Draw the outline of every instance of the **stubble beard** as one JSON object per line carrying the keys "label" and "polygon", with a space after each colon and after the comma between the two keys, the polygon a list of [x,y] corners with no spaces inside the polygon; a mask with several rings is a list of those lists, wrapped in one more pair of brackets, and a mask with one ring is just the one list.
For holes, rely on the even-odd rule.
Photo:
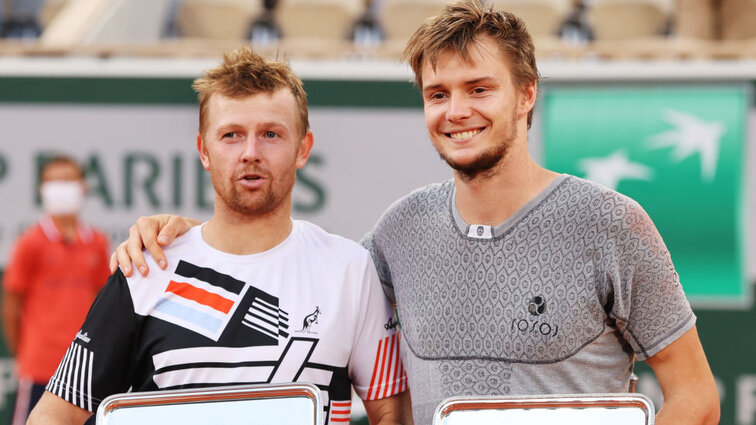
{"label": "stubble beard", "polygon": [[268,214],[277,209],[291,193],[294,183],[296,175],[294,171],[291,175],[282,176],[278,181],[268,174],[269,183],[268,188],[258,190],[263,193],[250,194],[246,194],[232,183],[229,190],[221,191],[216,190],[216,194],[229,210],[244,216],[260,216]]}
{"label": "stubble beard", "polygon": [[458,162],[447,156],[439,150],[438,153],[441,159],[445,161],[448,165],[456,171],[458,176],[464,180],[469,182],[478,178],[487,179],[497,174],[499,170],[498,166],[503,160],[516,139],[518,134],[517,125],[517,115],[514,114],[510,123],[511,132],[499,143],[486,149],[471,161],[464,163]]}

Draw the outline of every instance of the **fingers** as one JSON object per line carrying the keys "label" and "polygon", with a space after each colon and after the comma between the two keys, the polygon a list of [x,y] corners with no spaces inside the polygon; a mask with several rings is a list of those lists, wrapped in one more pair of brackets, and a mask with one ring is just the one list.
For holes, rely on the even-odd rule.
{"label": "fingers", "polygon": [[170,215],[165,218],[165,225],[160,230],[157,240],[161,246],[166,246],[173,242],[175,238],[189,230],[191,226],[187,224],[185,219],[181,216]]}
{"label": "fingers", "polygon": [[110,273],[111,275],[115,273],[118,267],[118,262],[116,252],[113,252],[110,257],[109,263],[109,267]]}
{"label": "fingers", "polygon": [[[158,232],[162,226],[164,219],[160,216],[153,216],[151,217],[140,217],[136,224],[137,241],[133,245],[129,244],[129,253],[135,265],[142,275],[146,275],[149,271],[149,269],[144,261],[144,257],[142,253],[142,248],[145,247],[161,269],[165,269],[167,265],[166,258],[160,245],[157,240]],[[141,265],[137,260],[137,256],[142,258]],[[131,234],[128,242],[132,240]]]}
{"label": "fingers", "polygon": [[111,264],[114,259],[124,275],[124,276],[129,277],[133,274],[131,259],[128,254],[126,247],[127,242],[123,242],[116,247],[116,251],[112,254],[111,259]]}
{"label": "fingers", "polygon": [[126,277],[130,277],[135,266],[141,275],[145,276],[150,272],[142,250],[147,249],[160,268],[165,270],[167,266],[167,260],[161,247],[169,245],[177,236],[186,233],[193,225],[200,224],[195,220],[172,215],[165,214],[139,218],[136,224],[130,227],[128,240],[120,244],[110,258],[110,268],[112,274],[118,266]]}
{"label": "fingers", "polygon": [[143,254],[143,240],[145,236],[143,232],[137,225],[139,224],[130,226],[128,240],[122,243],[117,250],[119,257],[119,263],[123,272],[124,264],[125,263],[130,265],[132,261],[134,266],[142,276],[146,276],[150,271]]}

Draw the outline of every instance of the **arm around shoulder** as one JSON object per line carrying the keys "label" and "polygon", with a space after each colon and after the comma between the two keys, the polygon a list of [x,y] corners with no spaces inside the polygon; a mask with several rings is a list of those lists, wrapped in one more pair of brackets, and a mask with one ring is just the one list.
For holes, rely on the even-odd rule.
{"label": "arm around shoulder", "polygon": [[718,391],[695,326],[674,342],[646,361],[654,371],[661,387],[664,398],[664,403],[656,418],[656,425],[693,424],[710,425],[719,424],[720,412],[720,405]]}
{"label": "arm around shoulder", "polygon": [[46,391],[41,398],[30,414],[26,425],[82,425],[93,413],[74,405],[55,395]]}

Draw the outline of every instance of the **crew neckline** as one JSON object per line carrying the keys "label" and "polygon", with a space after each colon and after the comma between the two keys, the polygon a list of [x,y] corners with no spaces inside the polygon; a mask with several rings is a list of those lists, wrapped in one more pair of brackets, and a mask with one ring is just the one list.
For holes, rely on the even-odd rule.
{"label": "crew neckline", "polygon": [[193,227],[188,234],[192,242],[201,245],[214,255],[221,258],[225,261],[237,263],[246,263],[263,261],[268,258],[278,255],[279,253],[289,249],[295,242],[295,240],[300,231],[300,223],[296,220],[292,219],[292,227],[291,231],[283,241],[271,248],[262,252],[251,254],[241,255],[229,253],[218,249],[210,245],[202,236],[202,229],[208,222],[204,222],[197,226]]}
{"label": "crew neckline", "polygon": [[455,226],[462,236],[470,239],[487,240],[496,239],[503,235],[525,216],[535,208],[545,199],[555,191],[555,189],[569,178],[569,174],[560,174],[544,189],[503,222],[495,226],[486,225],[473,223],[469,224],[462,218],[456,206],[456,184],[452,183],[452,195],[450,198],[451,208],[451,212]]}

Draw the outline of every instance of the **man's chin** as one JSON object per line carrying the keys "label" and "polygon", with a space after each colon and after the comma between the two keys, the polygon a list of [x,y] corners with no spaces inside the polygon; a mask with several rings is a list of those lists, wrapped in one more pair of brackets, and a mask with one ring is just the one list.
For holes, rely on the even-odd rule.
{"label": "man's chin", "polygon": [[465,180],[471,180],[481,176],[491,175],[494,171],[502,159],[504,155],[486,154],[480,155],[476,157],[467,159],[449,157],[439,152],[440,157]]}

